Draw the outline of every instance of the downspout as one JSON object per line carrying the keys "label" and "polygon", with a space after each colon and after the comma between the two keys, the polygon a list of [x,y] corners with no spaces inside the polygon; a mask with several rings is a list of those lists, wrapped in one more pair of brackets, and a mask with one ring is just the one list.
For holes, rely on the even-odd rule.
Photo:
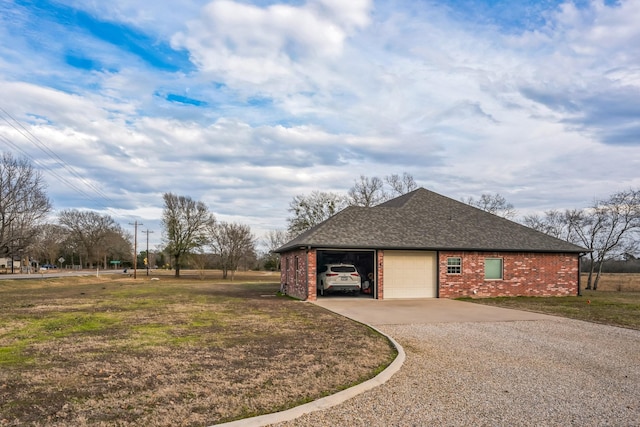
{"label": "downspout", "polygon": [[440,298],[439,292],[440,284],[440,251],[436,251],[436,298]]}
{"label": "downspout", "polygon": [[578,287],[577,292],[577,296],[582,296],[581,289],[581,273],[582,261],[582,257],[587,253],[580,253],[578,259],[578,270],[577,285]]}
{"label": "downspout", "polygon": [[373,279],[370,285],[372,288],[371,290],[373,299],[378,300],[379,298],[378,292],[379,280],[379,271],[378,258],[379,254],[377,249],[374,249],[373,254],[374,259],[373,260]]}

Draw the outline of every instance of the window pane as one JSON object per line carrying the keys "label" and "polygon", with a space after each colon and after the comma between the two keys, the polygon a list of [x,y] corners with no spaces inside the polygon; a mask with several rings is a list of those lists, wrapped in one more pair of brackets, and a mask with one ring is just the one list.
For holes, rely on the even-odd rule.
{"label": "window pane", "polygon": [[447,273],[450,274],[461,274],[461,258],[459,257],[449,257],[451,258],[447,258]]}
{"label": "window pane", "polygon": [[502,279],[502,259],[488,258],[485,261],[485,279]]}

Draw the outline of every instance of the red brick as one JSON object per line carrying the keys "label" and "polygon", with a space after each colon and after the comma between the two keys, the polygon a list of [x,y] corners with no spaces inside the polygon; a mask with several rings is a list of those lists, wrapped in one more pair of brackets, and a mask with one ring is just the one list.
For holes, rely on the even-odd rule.
{"label": "red brick", "polygon": [[315,274],[316,268],[316,250],[301,250],[292,251],[281,255],[281,291],[290,296],[303,300],[316,301],[316,278]]}
{"label": "red brick", "polygon": [[[473,297],[520,296],[557,296],[576,295],[578,283],[578,254],[515,253],[501,252],[454,252],[444,251],[439,253],[439,296],[443,298],[452,298],[468,296]],[[484,258],[503,258],[503,280],[485,280],[484,275]],[[460,257],[462,261],[462,274],[447,274],[447,257]]]}

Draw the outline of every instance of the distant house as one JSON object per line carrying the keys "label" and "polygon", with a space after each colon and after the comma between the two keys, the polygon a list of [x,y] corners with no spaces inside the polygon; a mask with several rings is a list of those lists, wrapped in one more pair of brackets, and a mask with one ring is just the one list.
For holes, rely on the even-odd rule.
{"label": "distant house", "polygon": [[[0,273],[2,273],[11,272],[12,265],[12,261],[11,257],[0,257]],[[14,269],[20,269],[20,262],[18,261],[13,261],[14,265]]]}
{"label": "distant house", "polygon": [[580,255],[587,250],[423,188],[414,191],[374,207],[349,207],[290,241],[277,250],[281,257],[281,287],[285,293],[300,299],[314,301],[318,296],[316,284],[318,268],[326,264],[340,262],[354,264],[363,278],[372,272],[374,279],[370,296],[379,299],[408,298],[451,298],[467,296],[553,296],[576,295],[578,291]]}

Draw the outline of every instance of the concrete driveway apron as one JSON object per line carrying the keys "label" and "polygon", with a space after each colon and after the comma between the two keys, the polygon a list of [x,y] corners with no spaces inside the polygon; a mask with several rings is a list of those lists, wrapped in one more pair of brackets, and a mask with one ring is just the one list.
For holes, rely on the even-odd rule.
{"label": "concrete driveway apron", "polygon": [[317,305],[349,318],[372,326],[464,322],[489,322],[535,320],[542,320],[554,317],[542,314],[489,306],[468,302],[445,299],[377,300],[340,297],[318,298]]}

